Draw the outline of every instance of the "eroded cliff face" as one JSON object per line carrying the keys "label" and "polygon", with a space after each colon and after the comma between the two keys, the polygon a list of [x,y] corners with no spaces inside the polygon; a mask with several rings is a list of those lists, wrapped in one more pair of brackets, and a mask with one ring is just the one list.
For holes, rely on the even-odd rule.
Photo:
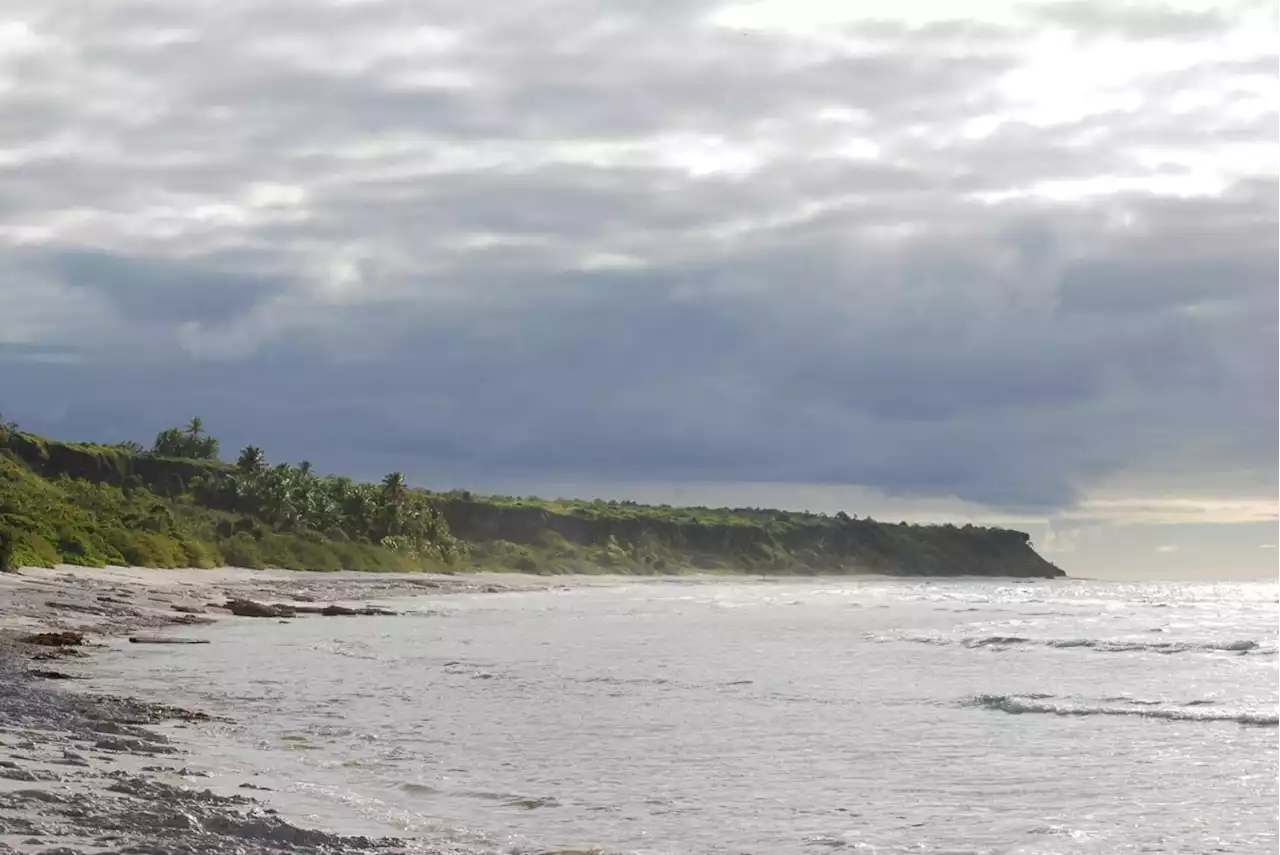
{"label": "eroded cliff face", "polygon": [[673,509],[667,518],[660,509],[629,505],[586,506],[563,510],[531,503],[516,504],[509,501],[442,497],[436,503],[454,535],[470,543],[506,542],[543,550],[561,543],[590,548],[616,547],[625,553],[652,556],[650,563],[676,567],[791,573],[850,573],[865,572],[925,576],[967,575],[1054,578],[1066,574],[1035,552],[1026,533],[1006,529],[908,525],[780,512],[755,512],[756,519],[736,517],[732,512],[709,510],[701,517],[684,509]]}
{"label": "eroded cliff face", "polygon": [[[966,526],[893,524],[864,519],[756,509],[667,508],[621,503],[558,501],[427,493],[431,503],[443,516],[451,533],[472,548],[473,563],[498,569],[519,569],[537,572],[584,572],[600,566],[619,572],[657,573],[690,570],[796,574],[819,573],[875,573],[920,576],[1062,577],[1065,573],[1035,552],[1026,533],[1004,529]],[[233,471],[226,463],[157,457],[112,447],[61,442],[10,431],[2,448],[46,480],[66,477],[120,487],[143,486],[157,495],[190,503],[195,500],[187,493],[193,482]]]}
{"label": "eroded cliff face", "polygon": [[140,486],[164,496],[182,495],[194,478],[207,477],[212,473],[230,471],[231,467],[219,462],[167,458],[135,453],[113,447],[61,442],[21,432],[5,432],[3,446],[38,475],[47,478],[66,477],[121,487]]}

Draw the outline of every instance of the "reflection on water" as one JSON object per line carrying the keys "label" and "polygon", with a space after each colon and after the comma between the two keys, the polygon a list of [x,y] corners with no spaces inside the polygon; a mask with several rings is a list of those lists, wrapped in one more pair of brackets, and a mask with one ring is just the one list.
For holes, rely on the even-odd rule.
{"label": "reflection on water", "polygon": [[1276,844],[1277,585],[832,581],[809,582],[664,584],[473,596],[415,602],[424,614],[390,618],[241,622],[208,631],[211,646],[122,650],[102,663],[104,688],[161,693],[168,700],[234,716],[237,723],[182,730],[220,786],[268,785],[273,806],[338,831],[409,835],[462,854],[596,846],[623,853],[1008,852],[1275,852]]}

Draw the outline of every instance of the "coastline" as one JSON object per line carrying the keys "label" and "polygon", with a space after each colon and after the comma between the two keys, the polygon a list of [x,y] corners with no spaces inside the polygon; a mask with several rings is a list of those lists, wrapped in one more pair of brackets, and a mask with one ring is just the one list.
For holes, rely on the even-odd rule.
{"label": "coastline", "polygon": [[[79,855],[114,853],[133,855],[251,855],[303,851],[321,854],[359,851],[392,855],[408,851],[400,839],[343,836],[301,827],[284,819],[247,786],[243,794],[220,795],[202,786],[199,774],[183,767],[184,748],[150,726],[175,722],[179,728],[210,719],[206,714],[141,698],[112,696],[79,689],[76,663],[88,661],[104,640],[130,636],[145,642],[179,638],[181,627],[255,618],[233,616],[218,605],[237,599],[315,609],[332,604],[361,608],[366,602],[461,593],[496,593],[564,586],[563,580],[419,574],[313,573],[233,568],[174,570],[117,567],[91,568],[60,566],[0,574],[0,805],[0,853]],[[65,645],[31,643],[32,635],[67,632],[63,639]],[[332,620],[319,614],[299,619]]]}
{"label": "coastline", "polygon": [[[182,642],[183,628],[249,620],[332,620],[319,611],[333,604],[350,610],[395,608],[394,600],[647,583],[713,584],[723,582],[767,584],[785,579],[750,575],[631,576],[627,575],[546,576],[476,572],[451,574],[322,573],[225,567],[213,569],[90,568],[62,565],[0,574],[0,828],[0,855],[77,855],[199,853],[250,855],[296,851],[406,853],[406,842],[391,838],[349,837],[301,827],[285,819],[246,781],[239,790],[212,792],[200,773],[184,767],[180,730],[210,719],[202,711],[176,708],[146,697],[121,697],[92,691],[92,673],[77,673],[107,641],[130,637],[144,643]],[[292,614],[234,615],[225,607],[233,599],[296,611]],[[23,640],[44,633],[70,633],[77,643],[47,646]],[[411,851],[424,855],[435,852],[415,843]],[[151,728],[161,724],[177,741]]]}

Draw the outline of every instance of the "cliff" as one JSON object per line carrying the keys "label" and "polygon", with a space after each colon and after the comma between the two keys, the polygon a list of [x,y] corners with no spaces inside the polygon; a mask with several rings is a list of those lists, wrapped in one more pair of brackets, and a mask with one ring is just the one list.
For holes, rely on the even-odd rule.
{"label": "cliff", "polygon": [[[350,484],[346,479],[318,478],[306,470],[280,466],[251,475],[226,463],[159,456],[122,447],[62,442],[0,426],[0,534],[19,544],[20,557],[40,564],[59,559],[79,563],[237,563],[310,569],[437,569],[449,564],[542,573],[586,572],[669,573],[693,570],[781,574],[868,573],[920,576],[1060,577],[1066,574],[1034,552],[1026,533],[999,528],[895,524],[848,517],[762,509],[677,508],[618,502],[477,497],[465,492],[439,493]],[[416,504],[419,518],[416,546],[406,550],[397,515],[406,515]],[[343,515],[355,497],[365,504],[359,527]],[[313,510],[288,513],[293,504]],[[251,502],[255,488],[267,498]]]}
{"label": "cliff", "polygon": [[570,564],[584,550],[600,563],[637,564],[653,573],[685,568],[768,573],[877,573],[920,576],[976,575],[1022,577],[1058,577],[1066,574],[1033,551],[1028,534],[1012,530],[969,526],[893,524],[864,519],[773,510],[653,507],[631,503],[542,501],[535,499],[480,498],[447,494],[434,500],[455,536],[474,545],[507,544],[523,547],[531,562],[563,560]]}
{"label": "cliff", "polygon": [[0,447],[7,448],[33,472],[47,479],[64,477],[119,487],[143,487],[162,496],[173,497],[182,495],[194,479],[219,472],[230,472],[232,467],[220,462],[171,458],[129,451],[120,447],[52,440],[32,434],[0,428]]}

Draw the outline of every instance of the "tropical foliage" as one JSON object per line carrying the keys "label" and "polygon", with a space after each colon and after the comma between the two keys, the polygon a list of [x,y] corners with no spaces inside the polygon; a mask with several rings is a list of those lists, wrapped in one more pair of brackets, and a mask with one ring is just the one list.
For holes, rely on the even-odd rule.
{"label": "tropical foliage", "polygon": [[[203,460],[218,460],[219,444],[216,439],[205,434],[202,419],[192,418],[184,428],[170,428],[162,431],[157,435],[151,452],[162,456]],[[126,447],[127,443],[120,446]]]}
{"label": "tropical foliage", "polygon": [[205,507],[252,517],[281,532],[312,532],[332,541],[373,543],[411,558],[448,562],[459,555],[459,545],[423,491],[409,490],[401,473],[391,473],[378,485],[356,482],[341,476],[317,476],[309,463],[268,465],[262,450],[250,445],[241,451],[236,467],[223,473],[211,473],[190,486],[193,500]]}
{"label": "tropical foliage", "polygon": [[199,420],[160,432],[150,452],[128,442],[105,445],[59,442],[28,433],[0,419],[0,551],[7,549],[9,565],[127,563],[152,566],[225,564],[317,570],[420,570],[453,567],[463,558],[476,569],[553,573],[584,572],[641,573],[702,572],[960,574],[1051,576],[1062,573],[1035,553],[1024,533],[995,528],[893,524],[841,513],[832,515],[754,508],[685,508],[616,501],[477,496],[465,491],[434,493],[410,487],[401,472],[389,473],[376,484],[317,473],[309,462],[272,464],[261,447],[245,446],[231,465],[217,459],[218,444]]}
{"label": "tropical foliage", "polygon": [[[409,489],[401,473],[391,473],[379,485],[358,483],[344,477],[318,477],[310,464],[268,466],[263,450],[251,446],[243,449],[234,468],[217,462],[218,440],[206,434],[199,418],[184,427],[161,430],[150,453],[128,442],[108,447],[49,442],[0,421],[0,539],[13,566],[65,563],[90,565],[119,564],[165,567],[231,565],[321,570],[355,569],[403,571],[446,567],[460,555],[460,545],[422,491]],[[202,468],[182,469],[179,458],[208,462]],[[154,457],[160,466],[141,466]]]}

